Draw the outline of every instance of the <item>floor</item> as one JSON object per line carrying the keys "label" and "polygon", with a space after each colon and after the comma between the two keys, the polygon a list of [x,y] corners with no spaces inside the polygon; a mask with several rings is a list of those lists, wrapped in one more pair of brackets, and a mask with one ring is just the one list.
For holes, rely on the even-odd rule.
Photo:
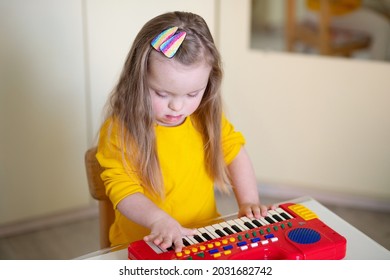
{"label": "floor", "polygon": [[[48,260],[55,259],[60,260],[73,259],[92,252],[99,250],[99,233],[98,218],[94,217],[79,221],[58,226],[47,228],[33,232],[2,238],[0,240],[0,259],[19,260]],[[370,237],[386,248],[390,250],[390,212],[382,212],[370,211],[362,209],[355,209],[331,205],[324,205],[339,216]],[[234,199],[231,197],[217,195],[217,200],[219,209],[222,215],[227,215],[236,212],[237,208]],[[275,198],[267,197],[263,197],[261,201],[265,204],[272,204],[280,201]]]}

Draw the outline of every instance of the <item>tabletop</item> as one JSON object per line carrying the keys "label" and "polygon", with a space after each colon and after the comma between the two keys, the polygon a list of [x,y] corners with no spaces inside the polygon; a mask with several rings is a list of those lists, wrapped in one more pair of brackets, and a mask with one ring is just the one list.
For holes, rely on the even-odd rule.
{"label": "tabletop", "polygon": [[[357,229],[331,211],[316,200],[310,197],[301,197],[291,200],[278,203],[281,204],[289,202],[303,205],[316,214],[320,220],[347,239],[347,248],[346,255],[344,259],[349,260],[390,260],[390,251],[385,248]],[[124,260],[128,259],[127,254],[127,246],[116,246],[118,247],[104,249],[82,256],[76,259],[105,260]]]}

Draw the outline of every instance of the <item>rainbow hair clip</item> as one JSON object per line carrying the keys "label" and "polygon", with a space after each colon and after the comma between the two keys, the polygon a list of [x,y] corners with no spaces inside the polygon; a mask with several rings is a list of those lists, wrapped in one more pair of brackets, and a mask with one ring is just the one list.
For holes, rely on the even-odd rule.
{"label": "rainbow hair clip", "polygon": [[154,38],[151,43],[152,47],[156,50],[163,53],[166,57],[171,58],[174,56],[184,40],[186,35],[186,31],[181,31],[177,32],[178,28],[179,27],[172,27],[163,31]]}

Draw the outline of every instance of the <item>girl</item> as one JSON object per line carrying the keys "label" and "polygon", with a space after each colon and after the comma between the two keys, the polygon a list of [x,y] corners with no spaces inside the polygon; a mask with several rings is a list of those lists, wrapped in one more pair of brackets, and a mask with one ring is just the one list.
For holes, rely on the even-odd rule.
{"label": "girl", "polygon": [[114,206],[116,214],[115,221],[110,230],[110,241],[112,245],[124,244],[141,239],[153,242],[163,248],[174,246],[176,252],[182,251],[182,235],[193,235],[195,231],[187,226],[203,226],[202,222],[219,217],[214,195],[214,183],[220,190],[228,192],[230,185],[236,197],[240,216],[258,217],[266,215],[267,207],[260,205],[254,173],[248,156],[244,148],[244,139],[241,133],[235,131],[223,114],[220,90],[222,75],[221,60],[208,27],[203,18],[195,14],[182,12],[172,12],[155,17],[144,25],[135,39],[126,61],[118,83],[110,97],[108,116],[101,128],[96,158],[105,170],[101,175],[106,187],[106,191]]}

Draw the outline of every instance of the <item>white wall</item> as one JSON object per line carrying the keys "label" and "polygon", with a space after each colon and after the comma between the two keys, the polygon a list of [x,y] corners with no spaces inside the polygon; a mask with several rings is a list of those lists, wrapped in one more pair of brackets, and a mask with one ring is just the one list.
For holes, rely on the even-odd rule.
{"label": "white wall", "polygon": [[139,28],[146,20],[159,13],[169,10],[191,10],[204,16],[219,44],[226,68],[224,86],[227,107],[234,123],[246,135],[259,182],[305,186],[309,188],[369,196],[389,201],[390,148],[389,111],[390,65],[386,64],[350,61],[249,51],[249,0],[138,1],[47,0],[23,1],[0,1],[0,91],[0,225],[62,212],[91,205],[86,183],[83,158],[85,150],[92,145],[100,123],[102,107],[119,74],[124,59]]}
{"label": "white wall", "polygon": [[142,25],[153,16],[171,10],[186,10],[201,14],[208,22],[213,33],[215,33],[216,1],[202,0],[183,1],[177,0],[160,1],[152,0],[139,1],[135,0],[98,1],[90,0],[39,0],[31,1],[16,0],[0,2],[0,62],[0,198],[0,234],[2,225],[12,227],[13,223],[84,208],[93,205],[87,187],[84,164],[84,153],[88,147],[93,145],[101,120],[103,106],[118,76],[133,39]]}
{"label": "white wall", "polygon": [[242,130],[248,139],[247,147],[254,162],[256,174],[259,182],[276,186],[283,185],[290,189],[301,188],[311,191],[327,192],[336,197],[340,195],[370,198],[389,204],[390,198],[390,64],[384,63],[299,55],[295,54],[255,51],[249,49],[249,33],[244,30],[250,30],[250,1],[225,0],[221,6],[220,29],[220,48],[225,64],[224,92],[230,115],[238,129]]}
{"label": "white wall", "polygon": [[1,224],[81,207],[89,202],[89,195],[87,191],[83,161],[83,154],[86,148],[86,116],[85,111],[83,43],[81,9],[80,1],[76,0],[63,1],[41,0],[29,1],[0,1],[0,39],[1,90],[0,111],[0,224]]}

